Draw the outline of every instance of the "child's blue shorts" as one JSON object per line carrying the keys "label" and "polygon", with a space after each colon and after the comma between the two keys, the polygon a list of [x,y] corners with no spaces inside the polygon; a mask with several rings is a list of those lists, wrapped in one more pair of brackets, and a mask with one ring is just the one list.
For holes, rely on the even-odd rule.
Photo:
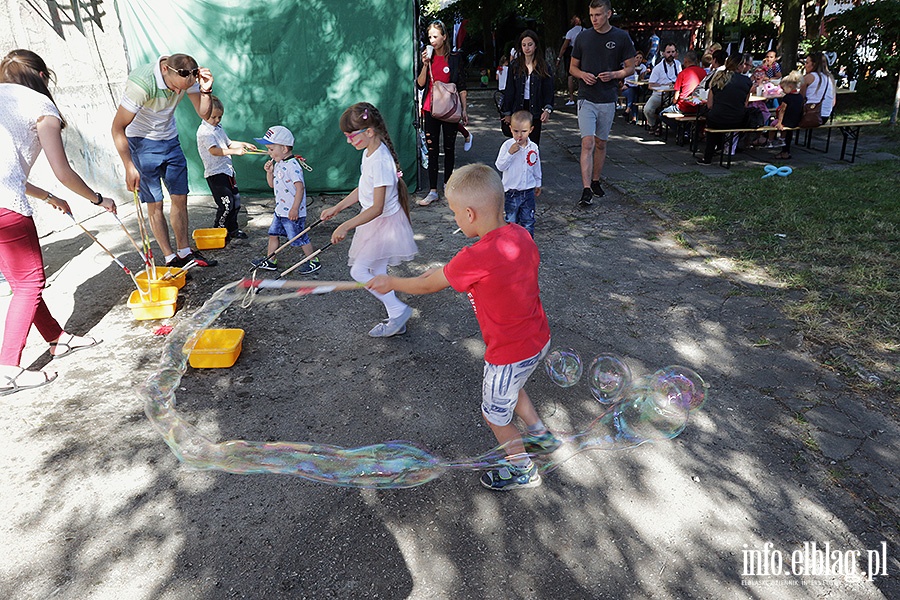
{"label": "child's blue shorts", "polygon": [[[290,239],[294,237],[306,228],[305,224],[307,220],[305,216],[299,217],[295,222],[285,217],[274,215],[273,220],[268,231],[268,235],[284,237]],[[291,246],[298,247],[311,243],[307,233],[291,243]]]}

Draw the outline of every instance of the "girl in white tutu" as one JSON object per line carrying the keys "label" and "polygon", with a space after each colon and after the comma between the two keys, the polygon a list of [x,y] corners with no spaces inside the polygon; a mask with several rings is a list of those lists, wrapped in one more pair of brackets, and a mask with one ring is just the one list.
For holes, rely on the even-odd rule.
{"label": "girl in white tutu", "polygon": [[[358,202],[361,207],[360,213],[340,224],[333,232],[331,242],[337,243],[345,239],[349,230],[356,229],[349,251],[348,264],[351,268],[351,277],[361,283],[366,283],[375,276],[387,273],[387,268],[412,259],[418,252],[409,219],[408,190],[402,178],[397,157],[381,114],[374,106],[368,103],[358,103],[345,110],[340,119],[340,127],[350,144],[363,152],[359,185],[338,204],[321,212],[321,219],[327,221],[344,209]],[[404,333],[413,309],[398,299],[393,291],[383,294],[370,290],[385,306],[389,317],[368,331],[371,337],[388,337]]]}

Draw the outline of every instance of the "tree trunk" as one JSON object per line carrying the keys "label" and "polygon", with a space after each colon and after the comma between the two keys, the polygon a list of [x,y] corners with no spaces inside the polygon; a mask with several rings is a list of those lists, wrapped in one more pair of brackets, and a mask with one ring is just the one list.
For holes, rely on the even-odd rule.
{"label": "tree trunk", "polygon": [[798,48],[800,40],[800,23],[802,14],[803,0],[784,0],[782,19],[783,27],[780,39],[782,61],[781,61],[783,72],[789,73],[797,68],[798,54]]}
{"label": "tree trunk", "polygon": [[715,23],[717,18],[718,7],[719,5],[718,0],[708,0],[707,5],[707,15],[705,29],[705,37],[703,43],[703,48],[707,47],[715,41],[714,34]]}
{"label": "tree trunk", "polygon": [[900,76],[898,76],[898,80],[896,89],[894,102],[893,109],[890,120],[890,125],[896,125],[897,121],[898,113],[898,108],[900,108]]}

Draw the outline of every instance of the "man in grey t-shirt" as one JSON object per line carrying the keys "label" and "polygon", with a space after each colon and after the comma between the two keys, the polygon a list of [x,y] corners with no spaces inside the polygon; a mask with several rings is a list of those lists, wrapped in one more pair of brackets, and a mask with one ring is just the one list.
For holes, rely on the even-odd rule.
{"label": "man in grey t-shirt", "polygon": [[579,80],[578,120],[581,139],[580,161],[583,191],[579,204],[583,206],[591,206],[593,195],[604,196],[599,182],[606,156],[606,145],[615,114],[615,105],[618,95],[618,82],[634,72],[635,47],[628,33],[609,24],[609,20],[612,15],[610,0],[591,0],[589,11],[592,27],[581,33],[576,40],[570,66],[570,74]]}

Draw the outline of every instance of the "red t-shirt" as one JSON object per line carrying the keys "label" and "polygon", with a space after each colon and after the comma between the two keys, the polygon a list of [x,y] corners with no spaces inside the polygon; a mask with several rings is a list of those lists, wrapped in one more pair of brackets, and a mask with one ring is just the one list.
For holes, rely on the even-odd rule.
{"label": "red t-shirt", "polygon": [[691,65],[680,72],[677,77],[674,85],[674,89],[679,92],[679,100],[677,103],[678,110],[684,114],[697,112],[697,106],[685,101],[693,92],[699,84],[706,76],[706,71],[702,68],[695,65]]}
{"label": "red t-shirt", "polygon": [[512,364],[538,354],[550,339],[549,324],[540,299],[538,281],[539,251],[529,233],[518,224],[508,224],[489,232],[472,245],[461,250],[442,270],[453,289],[460,292],[466,292],[472,305],[486,345],[485,361],[500,365]]}
{"label": "red t-shirt", "polygon": [[[450,83],[450,71],[448,59],[449,55],[445,56],[435,54],[432,56],[431,69],[434,80],[446,83]],[[431,112],[431,74],[428,75],[427,88],[423,105],[423,111]]]}

